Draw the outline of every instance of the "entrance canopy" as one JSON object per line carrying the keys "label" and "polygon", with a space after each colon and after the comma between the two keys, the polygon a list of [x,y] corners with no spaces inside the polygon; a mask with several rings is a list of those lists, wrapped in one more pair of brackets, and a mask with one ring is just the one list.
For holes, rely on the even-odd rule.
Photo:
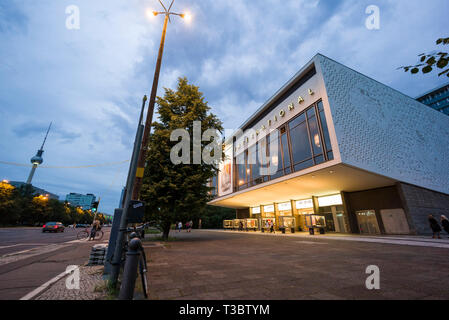
{"label": "entrance canopy", "polygon": [[342,164],[338,164],[324,169],[314,171],[310,173],[291,177],[289,176],[276,180],[280,182],[269,182],[215,199],[209,203],[211,205],[239,209],[269,204],[285,202],[291,200],[301,200],[310,198],[313,196],[324,196],[341,193],[341,191],[350,192],[366,190],[394,185],[397,181],[392,179]]}

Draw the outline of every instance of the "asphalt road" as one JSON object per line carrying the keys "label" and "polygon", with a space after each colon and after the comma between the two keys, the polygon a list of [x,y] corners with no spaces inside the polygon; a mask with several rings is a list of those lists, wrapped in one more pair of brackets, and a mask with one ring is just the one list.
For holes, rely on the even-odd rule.
{"label": "asphalt road", "polygon": [[57,244],[66,242],[76,240],[76,232],[83,229],[74,229],[66,228],[63,233],[42,233],[41,228],[6,228],[4,229],[0,229],[0,256],[7,254],[30,249],[51,244]]}
{"label": "asphalt road", "polygon": [[68,265],[84,265],[88,260],[92,245],[108,241],[110,228],[104,228],[105,234],[101,242],[78,242],[75,233],[83,229],[72,229],[66,228],[64,233],[42,233],[41,228],[6,228],[0,230],[0,300],[14,300],[19,299],[51,279],[65,271]]}

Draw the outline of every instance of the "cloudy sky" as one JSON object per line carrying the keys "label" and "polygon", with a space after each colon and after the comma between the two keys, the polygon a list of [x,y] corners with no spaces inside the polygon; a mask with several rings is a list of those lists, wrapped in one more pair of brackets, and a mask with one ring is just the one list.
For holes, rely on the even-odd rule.
{"label": "cloudy sky", "polygon": [[[49,121],[55,122],[44,152],[44,166],[78,166],[118,162],[129,159],[142,97],[150,92],[163,21],[163,17],[149,18],[146,14],[148,9],[160,9],[157,0],[1,0],[0,5],[0,161],[27,164],[40,146]],[[425,3],[415,0],[176,0],[173,10],[179,12],[190,11],[194,19],[188,24],[176,17],[169,26],[158,94],[163,94],[163,87],[174,88],[178,76],[184,76],[200,87],[213,110],[229,129],[237,127],[285,83],[306,63],[319,52],[413,97],[449,81],[434,74],[413,76],[395,69],[402,65],[415,63],[419,53],[436,50],[435,40],[448,34],[449,1],[445,0],[430,0]],[[39,168],[32,183],[60,196],[63,200],[68,192],[93,193],[102,198],[100,210],[109,213],[118,205],[121,189],[125,183],[128,167],[127,163],[105,167],[69,169],[57,168]],[[30,168],[0,164],[0,179],[26,181]],[[367,30],[365,9],[370,5],[377,5],[380,9],[380,30]],[[76,4],[80,11],[80,30],[66,29],[66,7]]]}

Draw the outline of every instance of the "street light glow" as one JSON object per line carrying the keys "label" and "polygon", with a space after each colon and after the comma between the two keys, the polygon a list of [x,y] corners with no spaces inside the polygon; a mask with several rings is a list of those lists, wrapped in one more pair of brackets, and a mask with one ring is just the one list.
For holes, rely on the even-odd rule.
{"label": "street light glow", "polygon": [[151,9],[147,9],[146,11],[146,15],[149,19],[153,19],[154,17],[158,15],[159,14],[155,11]]}
{"label": "street light glow", "polygon": [[190,23],[192,19],[192,15],[188,12],[185,13],[180,15],[182,16],[181,17],[188,23]]}

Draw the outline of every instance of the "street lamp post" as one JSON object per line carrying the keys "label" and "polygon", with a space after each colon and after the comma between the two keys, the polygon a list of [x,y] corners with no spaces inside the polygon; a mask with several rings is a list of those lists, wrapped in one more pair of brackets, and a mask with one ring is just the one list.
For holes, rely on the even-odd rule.
{"label": "street lamp post", "polygon": [[165,15],[164,23],[159,51],[156,66],[152,89],[150,96],[149,104],[142,143],[140,149],[137,169],[132,198],[138,201],[142,183],[146,159],[147,146],[150,133],[157,91],[162,60],[165,42],[165,40],[168,22],[171,22],[170,17],[172,15],[180,16],[182,18],[189,20],[190,16],[184,13],[183,14],[175,13],[170,11],[173,5],[174,0],[171,3],[168,10],[160,0],[159,1],[165,11],[161,12],[154,11],[151,13],[155,16],[161,14]]}
{"label": "street lamp post", "polygon": [[[140,149],[137,164],[132,160],[128,176],[127,189],[125,196],[123,210],[120,222],[120,229],[117,238],[113,258],[110,279],[113,286],[117,284],[120,268],[127,224],[127,214],[131,199],[138,200],[141,187],[145,164],[146,152],[154,110],[163,53],[165,41],[165,37],[168,23],[171,15],[176,15],[189,20],[190,16],[186,14],[181,14],[170,12],[175,0],[172,0],[168,10],[160,0],[159,1],[165,11],[161,12],[152,11],[154,16],[161,14],[165,15],[163,30],[154,77],[145,126],[146,127],[142,128],[141,121],[143,117],[143,112],[146,101],[146,95],[144,98],[140,120],[135,142],[135,151],[133,151],[133,158],[140,146]],[[137,144],[141,141],[140,145]]]}

